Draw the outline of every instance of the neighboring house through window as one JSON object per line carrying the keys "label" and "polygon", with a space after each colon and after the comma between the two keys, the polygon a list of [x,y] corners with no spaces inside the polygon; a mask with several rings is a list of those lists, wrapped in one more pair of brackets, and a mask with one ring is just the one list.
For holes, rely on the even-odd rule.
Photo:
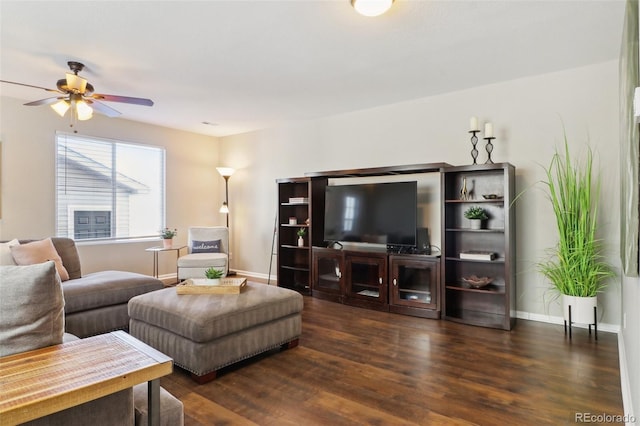
{"label": "neighboring house through window", "polygon": [[164,223],[165,215],[165,150],[158,147],[64,133],[56,133],[56,235],[80,240],[103,239],[121,239],[157,236]]}

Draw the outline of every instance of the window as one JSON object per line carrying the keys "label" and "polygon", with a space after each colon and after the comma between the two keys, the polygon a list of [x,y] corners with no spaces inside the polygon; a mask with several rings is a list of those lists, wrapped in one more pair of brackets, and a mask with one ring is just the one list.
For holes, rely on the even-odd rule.
{"label": "window", "polygon": [[163,148],[71,134],[56,133],[56,235],[81,240],[110,239],[121,239],[157,236],[164,223],[165,209],[165,152]]}

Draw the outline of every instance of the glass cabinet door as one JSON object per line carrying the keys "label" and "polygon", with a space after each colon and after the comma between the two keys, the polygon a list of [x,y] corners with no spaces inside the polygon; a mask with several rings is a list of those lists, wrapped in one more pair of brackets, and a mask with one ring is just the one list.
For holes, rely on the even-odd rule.
{"label": "glass cabinet door", "polygon": [[348,275],[346,281],[347,285],[347,289],[346,293],[348,297],[352,297],[374,301],[383,303],[387,303],[386,254],[382,257],[346,256],[345,261],[345,265]]}
{"label": "glass cabinet door", "polygon": [[343,263],[341,253],[337,253],[333,250],[320,249],[314,248],[313,252],[314,266],[314,271],[313,290],[328,293],[334,293],[338,295],[342,293],[342,285]]}
{"label": "glass cabinet door", "polygon": [[429,309],[435,309],[437,305],[437,291],[439,279],[439,262],[426,259],[415,260],[399,258],[393,258],[391,262],[392,272],[390,290],[391,303],[399,305],[403,305]]}

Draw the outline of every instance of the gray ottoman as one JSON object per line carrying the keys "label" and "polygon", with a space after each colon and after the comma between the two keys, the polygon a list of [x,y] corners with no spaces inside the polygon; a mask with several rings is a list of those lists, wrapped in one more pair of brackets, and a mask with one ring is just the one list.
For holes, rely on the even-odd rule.
{"label": "gray ottoman", "polygon": [[131,335],[173,358],[175,364],[189,371],[199,384],[215,379],[218,369],[278,347],[287,348],[296,346],[301,332],[301,314],[303,306],[303,297],[295,291],[269,285],[248,282],[240,294],[188,294],[178,295],[175,288],[168,288],[133,297],[128,304]]}

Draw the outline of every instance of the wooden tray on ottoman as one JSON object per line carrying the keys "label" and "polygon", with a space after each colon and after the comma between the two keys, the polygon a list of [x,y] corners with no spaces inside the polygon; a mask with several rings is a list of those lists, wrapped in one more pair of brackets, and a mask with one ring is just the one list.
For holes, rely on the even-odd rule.
{"label": "wooden tray on ottoman", "polygon": [[177,294],[239,294],[246,285],[246,278],[222,278],[219,285],[204,285],[198,284],[199,279],[188,279],[182,283],[178,284],[176,287]]}

